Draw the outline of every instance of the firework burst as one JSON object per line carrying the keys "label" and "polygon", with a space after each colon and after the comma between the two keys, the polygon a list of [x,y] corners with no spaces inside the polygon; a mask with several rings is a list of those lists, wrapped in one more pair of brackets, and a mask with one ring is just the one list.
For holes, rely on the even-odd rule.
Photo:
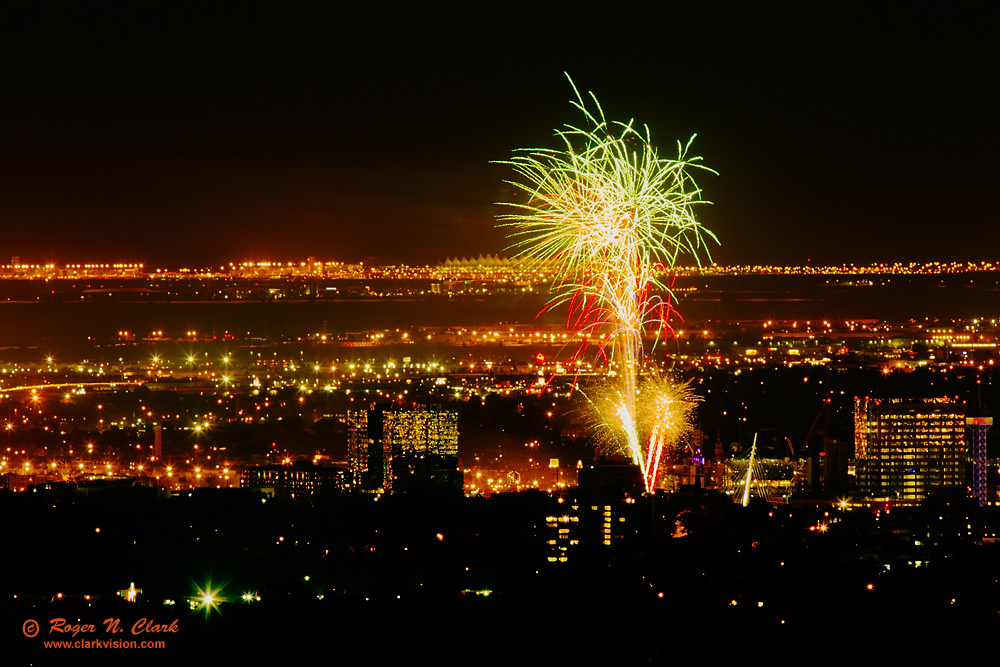
{"label": "firework burst", "polygon": [[597,393],[591,401],[595,409],[598,433],[605,448],[626,454],[640,467],[647,491],[656,488],[662,464],[676,460],[683,451],[683,444],[690,429],[693,412],[702,399],[692,390],[690,382],[677,382],[671,378],[653,375],[641,380],[636,392],[634,412],[630,412],[626,398],[620,386],[612,385]]}
{"label": "firework burst", "polygon": [[690,172],[698,169],[712,171],[687,154],[694,137],[685,144],[678,142],[676,159],[661,158],[651,143],[648,127],[637,128],[634,122],[607,121],[596,97],[591,92],[592,112],[570,79],[577,100],[570,103],[584,115],[584,127],[566,125],[554,132],[562,147],[520,149],[505,164],[511,166],[518,178],[507,182],[526,195],[526,202],[505,203],[510,212],[499,216],[500,223],[511,228],[512,248],[522,260],[539,264],[554,275],[554,297],[547,307],[568,305],[567,329],[587,335],[603,334],[601,350],[616,369],[618,402],[613,421],[625,434],[631,459],[646,472],[653,463],[644,445],[640,444],[636,402],[638,373],[644,357],[644,340],[649,334],[657,341],[667,329],[672,300],[667,280],[680,257],[688,256],[697,263],[710,256],[706,242],[716,237],[696,220],[695,208],[705,202]]}

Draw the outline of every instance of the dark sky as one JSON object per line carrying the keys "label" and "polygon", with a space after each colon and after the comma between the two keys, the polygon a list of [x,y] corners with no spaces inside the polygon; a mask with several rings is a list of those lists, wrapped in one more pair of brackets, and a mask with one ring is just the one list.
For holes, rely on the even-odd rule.
{"label": "dark sky", "polygon": [[403,261],[413,263],[502,251],[507,243],[494,226],[495,202],[513,197],[502,181],[509,171],[489,161],[508,158],[518,146],[553,145],[552,129],[579,120],[563,70],[600,98],[608,117],[646,122],[663,154],[696,132],[694,148],[719,175],[698,179],[713,205],[700,216],[723,242],[713,256],[722,263],[802,263],[995,259],[1000,237],[1000,109],[997,11],[987,5],[931,3],[799,3],[800,9],[770,9],[762,3],[547,3],[545,10],[514,2],[461,9],[367,3],[361,8],[233,4],[126,3],[69,7],[32,2],[7,8],[0,24],[0,263],[17,254],[24,261],[138,260],[155,266],[202,265],[252,258]]}

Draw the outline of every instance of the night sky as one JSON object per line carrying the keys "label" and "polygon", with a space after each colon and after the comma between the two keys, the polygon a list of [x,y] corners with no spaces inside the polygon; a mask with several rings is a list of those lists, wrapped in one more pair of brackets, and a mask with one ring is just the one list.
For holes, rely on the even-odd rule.
{"label": "night sky", "polygon": [[139,260],[154,266],[200,266],[253,258],[434,263],[449,257],[502,252],[507,242],[494,227],[495,202],[512,198],[502,161],[517,147],[554,144],[552,129],[579,120],[563,70],[599,97],[609,118],[646,122],[663,154],[696,132],[694,151],[720,174],[698,179],[712,205],[700,217],[722,240],[713,257],[721,263],[815,263],[995,259],[1000,239],[1000,109],[997,11],[988,5],[927,3],[799,3],[799,10],[705,3],[547,3],[545,10],[516,2],[463,8],[366,3],[364,8],[231,4],[127,3],[73,7],[26,2],[6,9],[0,25],[0,264],[16,254],[23,262]]}

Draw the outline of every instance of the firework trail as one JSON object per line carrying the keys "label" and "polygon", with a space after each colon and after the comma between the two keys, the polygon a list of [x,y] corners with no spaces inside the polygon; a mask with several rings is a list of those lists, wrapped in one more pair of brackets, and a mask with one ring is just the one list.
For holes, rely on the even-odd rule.
{"label": "firework trail", "polygon": [[650,375],[640,382],[635,397],[635,411],[631,414],[620,385],[611,386],[595,393],[591,401],[596,413],[598,431],[605,445],[626,451],[640,467],[647,490],[655,490],[661,465],[669,460],[676,460],[683,450],[684,437],[688,432],[694,410],[701,399],[691,387],[690,381],[679,383],[668,377]]}
{"label": "firework trail", "polygon": [[701,398],[695,394],[690,385],[690,381],[679,384],[665,378],[652,377],[646,380],[640,388],[637,416],[641,424],[645,422],[643,432],[648,433],[645,465],[641,467],[648,491],[655,489],[660,466],[667,456],[676,454],[682,440],[689,428],[693,411]]}
{"label": "firework trail", "polygon": [[648,126],[638,130],[634,122],[607,121],[595,95],[588,93],[594,109],[589,108],[570,78],[576,99],[570,103],[584,115],[584,127],[566,125],[554,133],[562,145],[559,149],[537,148],[521,149],[503,163],[513,168],[518,178],[507,182],[527,196],[525,203],[503,203],[511,212],[498,216],[501,224],[511,227],[512,248],[523,261],[536,263],[554,274],[554,298],[547,307],[568,305],[568,329],[587,335],[607,332],[603,349],[611,365],[617,365],[617,390],[620,400],[612,421],[620,425],[629,455],[655,485],[655,470],[650,478],[650,466],[658,465],[660,449],[640,440],[637,419],[637,379],[644,356],[643,340],[651,332],[656,340],[664,334],[671,309],[671,292],[663,277],[670,274],[680,257],[688,255],[696,262],[709,258],[707,240],[718,240],[694,218],[695,207],[705,202],[690,172],[696,169],[712,171],[687,154],[694,137],[684,145],[678,142],[676,159],[661,159],[650,141]]}

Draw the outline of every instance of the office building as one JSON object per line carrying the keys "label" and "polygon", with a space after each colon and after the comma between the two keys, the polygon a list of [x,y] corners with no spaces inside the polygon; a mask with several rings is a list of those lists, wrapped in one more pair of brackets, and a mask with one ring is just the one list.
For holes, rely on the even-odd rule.
{"label": "office building", "polygon": [[458,412],[435,408],[416,407],[408,409],[390,409],[383,406],[376,406],[369,410],[349,411],[347,416],[348,436],[348,463],[354,488],[360,491],[394,493],[426,492],[461,493],[462,479],[458,464]]}
{"label": "office building", "polygon": [[383,409],[377,406],[371,409],[351,410],[347,412],[348,467],[351,489],[357,491],[375,492],[384,488],[388,480],[383,458]]}
{"label": "office building", "polygon": [[338,466],[320,466],[307,461],[301,461],[288,465],[248,466],[241,471],[240,488],[258,490],[272,496],[289,498],[336,493],[347,489],[347,471]]}
{"label": "office building", "polygon": [[865,397],[855,399],[855,457],[856,487],[861,495],[873,498],[907,502],[919,502],[933,495],[964,495],[966,483],[965,404],[948,398],[916,399],[884,399]]}

